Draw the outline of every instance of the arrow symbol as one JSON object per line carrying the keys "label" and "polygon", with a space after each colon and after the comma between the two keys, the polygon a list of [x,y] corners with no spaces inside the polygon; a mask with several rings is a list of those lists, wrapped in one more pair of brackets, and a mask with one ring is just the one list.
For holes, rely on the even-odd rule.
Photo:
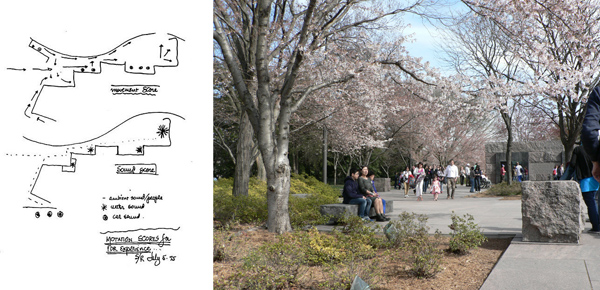
{"label": "arrow symbol", "polygon": [[67,83],[71,83],[71,81],[68,81],[61,78],[61,80]]}
{"label": "arrow symbol", "polygon": [[117,61],[117,59],[103,59],[103,61]]}
{"label": "arrow symbol", "polygon": [[35,91],[34,95],[32,97],[31,101],[33,101],[33,100],[37,94],[38,92],[39,91]]}
{"label": "arrow symbol", "polygon": [[27,115],[27,111],[31,106],[31,104],[28,104],[24,112],[25,116],[29,118],[31,117]]}
{"label": "arrow symbol", "polygon": [[54,65],[58,64],[57,63],[56,61],[57,61],[56,57],[54,60]]}
{"label": "arrow symbol", "polygon": [[7,68],[7,70],[15,70],[22,71],[26,71],[26,69],[24,68]]}
{"label": "arrow symbol", "polygon": [[160,49],[159,52],[160,50],[159,57],[162,57],[162,51],[163,45],[162,44],[160,45],[159,46]]}
{"label": "arrow symbol", "polygon": [[37,118],[37,121],[40,121],[44,123],[46,122],[44,121],[43,120],[39,118],[39,115]]}
{"label": "arrow symbol", "polygon": [[132,43],[131,42],[130,40],[129,42],[128,42],[122,46],[124,47]]}
{"label": "arrow symbol", "polygon": [[165,61],[172,62],[172,60],[170,59],[164,59]]}
{"label": "arrow symbol", "polygon": [[167,49],[167,50],[163,57],[165,57],[168,53],[169,51],[170,53],[170,49]]}
{"label": "arrow symbol", "polygon": [[49,68],[44,68],[46,69],[38,68],[33,68],[33,70],[44,71],[50,71],[53,69]]}
{"label": "arrow symbol", "polygon": [[90,62],[93,67],[94,62],[95,61],[92,61]]}
{"label": "arrow symbol", "polygon": [[49,78],[45,77],[44,77],[41,82],[40,85],[46,80]]}

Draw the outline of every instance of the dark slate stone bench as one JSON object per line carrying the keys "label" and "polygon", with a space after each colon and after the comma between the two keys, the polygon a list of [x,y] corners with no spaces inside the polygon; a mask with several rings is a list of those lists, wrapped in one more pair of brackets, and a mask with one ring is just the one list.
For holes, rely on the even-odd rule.
{"label": "dark slate stone bench", "polygon": [[[328,215],[332,216],[328,224],[333,224],[337,223],[338,219],[342,217],[349,217],[353,215],[358,215],[358,205],[354,204],[346,204],[341,203],[337,204],[326,204],[320,206],[320,213],[323,215]],[[386,207],[385,211],[387,215],[388,214],[393,212],[393,201],[389,200],[391,201],[386,201]],[[370,217],[375,215],[375,210],[372,206],[370,213]]]}

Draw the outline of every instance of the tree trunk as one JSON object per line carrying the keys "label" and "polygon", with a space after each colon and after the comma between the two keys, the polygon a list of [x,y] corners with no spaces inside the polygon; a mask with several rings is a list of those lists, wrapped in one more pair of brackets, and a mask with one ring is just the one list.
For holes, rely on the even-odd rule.
{"label": "tree trunk", "polygon": [[327,136],[327,130],[324,126],[323,131],[323,183],[327,184],[327,145],[328,147],[327,141],[328,143]]}
{"label": "tree trunk", "polygon": [[253,162],[252,153],[253,142],[252,137],[254,133],[246,112],[242,112],[239,128],[239,138],[237,142],[236,163],[234,175],[234,183],[232,192],[234,196],[248,195],[248,190],[251,167]]}
{"label": "tree trunk", "polygon": [[290,221],[288,208],[289,202],[290,176],[290,167],[286,157],[284,161],[279,163],[277,167],[270,170],[267,167],[268,182],[267,182],[268,224],[268,230],[279,234],[290,231],[292,230]]}
{"label": "tree trunk", "polygon": [[507,131],[507,136],[506,159],[506,181],[508,185],[511,185],[512,181],[512,155],[511,150],[513,138],[512,133],[512,125],[511,118],[509,114],[505,112],[502,112],[501,115],[505,124]]}
{"label": "tree trunk", "polygon": [[259,152],[258,156],[256,157],[257,171],[257,178],[262,181],[267,181],[267,176],[265,167],[264,162],[262,156],[263,155]]}
{"label": "tree trunk", "polygon": [[337,185],[337,162],[334,162],[334,177],[333,181],[334,185]]}

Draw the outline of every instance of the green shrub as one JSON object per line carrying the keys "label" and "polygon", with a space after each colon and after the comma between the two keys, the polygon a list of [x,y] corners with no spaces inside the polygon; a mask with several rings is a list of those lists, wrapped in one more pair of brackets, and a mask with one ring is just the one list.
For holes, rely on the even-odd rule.
{"label": "green shrub", "polygon": [[382,277],[381,271],[377,262],[372,259],[363,259],[354,253],[349,253],[349,258],[342,264],[329,264],[324,267],[323,271],[327,274],[324,282],[319,283],[319,289],[346,290],[350,288],[354,280],[357,275],[369,285],[372,289],[376,289],[376,285],[381,281]]}
{"label": "green shrub", "polygon": [[356,215],[353,215],[349,217],[343,217],[338,220],[340,226],[336,226],[332,232],[332,235],[339,239],[352,244],[358,244],[360,243],[369,245],[374,248],[380,248],[385,246],[388,244],[383,237],[377,234],[381,230],[381,225],[373,225],[372,223],[366,222]]}
{"label": "green shrub", "polygon": [[427,224],[428,216],[421,214],[410,213],[403,211],[399,216],[399,220],[390,221],[388,225],[385,228],[386,235],[392,247],[400,248],[404,248],[415,240],[419,240],[428,236],[429,227]]}
{"label": "green shrub", "polygon": [[430,228],[427,225],[428,216],[421,214],[409,213],[405,211],[399,215],[399,220],[391,221],[384,229],[385,234],[389,241],[391,247],[398,249],[403,251],[395,251],[394,254],[399,255],[404,251],[407,254],[397,257],[404,259],[410,266],[410,273],[419,278],[425,278],[434,277],[437,273],[441,271],[442,250],[438,249],[441,243],[441,233],[437,229],[434,236],[430,237],[428,233]]}
{"label": "green shrub", "polygon": [[414,276],[421,278],[428,278],[433,277],[442,270],[441,263],[442,257],[442,251],[439,247],[441,242],[441,233],[437,229],[435,234],[433,237],[423,236],[418,236],[412,239],[411,242],[406,245],[410,254],[409,254],[407,259],[409,264],[411,265],[411,271]]}
{"label": "green shrub", "polygon": [[480,231],[479,226],[474,221],[473,215],[465,214],[463,218],[452,212],[451,218],[453,223],[449,227],[452,231],[449,246],[449,251],[459,254],[464,254],[468,253],[470,249],[476,248],[488,239]]}
{"label": "green shrub", "polygon": [[347,246],[343,242],[338,240],[333,236],[319,233],[315,227],[306,232],[299,232],[295,233],[300,242],[300,246],[304,249],[305,255],[305,261],[310,265],[321,265],[338,263],[346,259],[348,252]]}
{"label": "green shrub", "polygon": [[[229,178],[227,179],[221,179],[214,183],[213,192],[213,210],[214,218],[224,224],[241,223],[265,223],[268,217],[267,200],[266,194],[267,188],[266,183],[255,178],[250,178],[249,189],[248,196],[232,196],[233,179]],[[305,198],[296,198],[290,195],[289,202],[289,212],[291,225],[294,229],[298,229],[308,225],[324,224],[328,219],[328,217],[323,217],[320,213],[320,205],[334,203],[338,203],[338,194],[335,190],[311,176],[304,175],[292,174],[290,192],[293,193],[309,193],[310,195]]]}
{"label": "green shrub", "polygon": [[247,196],[232,196],[233,181],[232,177],[225,179],[221,179],[213,184],[213,215],[215,220],[219,221],[225,226],[234,223],[257,223],[264,222],[268,216],[266,196],[266,183],[255,178],[251,178],[249,184],[249,191]]}
{"label": "green shrub", "polygon": [[231,248],[227,247],[229,241],[229,237],[227,232],[217,230],[213,232],[213,262],[219,262],[227,260],[230,256],[230,249]]}
{"label": "green shrub", "polygon": [[521,195],[522,193],[521,187],[521,183],[517,182],[512,182],[510,186],[506,182],[502,182],[502,183],[495,184],[490,187],[486,192],[487,194],[499,196],[504,196]]}
{"label": "green shrub", "polygon": [[303,250],[294,236],[290,234],[285,234],[280,236],[277,242],[264,245],[253,251],[243,259],[243,265],[240,272],[236,273],[230,280],[233,285],[219,285],[225,288],[233,286],[242,289],[288,289],[294,287],[306,269],[303,266],[305,263]]}

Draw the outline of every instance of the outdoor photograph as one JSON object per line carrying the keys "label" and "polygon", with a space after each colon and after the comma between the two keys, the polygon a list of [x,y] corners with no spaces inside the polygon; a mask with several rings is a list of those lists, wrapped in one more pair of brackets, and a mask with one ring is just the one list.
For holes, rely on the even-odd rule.
{"label": "outdoor photograph", "polygon": [[600,162],[600,0],[544,0],[213,0],[212,180],[213,289],[600,289],[600,220],[598,210]]}

